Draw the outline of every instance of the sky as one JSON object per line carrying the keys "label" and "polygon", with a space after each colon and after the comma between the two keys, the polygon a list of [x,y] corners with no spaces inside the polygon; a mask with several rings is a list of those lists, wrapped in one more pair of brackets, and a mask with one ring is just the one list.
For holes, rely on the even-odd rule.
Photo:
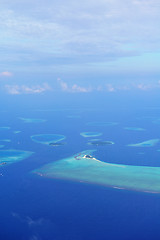
{"label": "sky", "polygon": [[132,89],[147,90],[156,88],[160,88],[160,71],[159,67],[160,57],[160,0],[101,0],[97,1],[93,0],[83,0],[79,1],[67,0],[61,0],[57,1],[53,0],[1,0],[0,17],[0,90],[12,95],[23,94],[36,94],[43,93],[47,91],[63,91],[72,93],[81,92],[85,93],[93,91],[104,91],[115,92],[121,90],[128,90]]}

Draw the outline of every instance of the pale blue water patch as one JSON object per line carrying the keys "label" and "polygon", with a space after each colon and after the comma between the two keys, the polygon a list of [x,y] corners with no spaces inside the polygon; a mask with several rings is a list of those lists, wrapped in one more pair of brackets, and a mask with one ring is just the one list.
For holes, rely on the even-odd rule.
{"label": "pale blue water patch", "polygon": [[0,145],[0,149],[1,148],[5,147],[5,145]]}
{"label": "pale blue water patch", "polygon": [[82,117],[78,115],[77,115],[70,115],[66,117],[69,118],[78,119]]}
{"label": "pale blue water patch", "polygon": [[12,133],[17,134],[21,132],[22,131],[15,131]]}
{"label": "pale blue water patch", "polygon": [[153,121],[151,122],[155,124],[160,124],[160,118],[157,119]]}
{"label": "pale blue water patch", "polygon": [[90,126],[103,126],[101,127],[105,126],[103,127],[108,126],[114,126],[119,124],[116,122],[106,122],[96,121],[94,122],[88,122],[87,125]]}
{"label": "pale blue water patch", "polygon": [[90,139],[90,141],[101,141],[103,139],[97,138],[93,138],[95,139]]}
{"label": "pale blue water patch", "polygon": [[11,142],[11,140],[9,139],[0,139],[0,141],[7,142]]}
{"label": "pale blue water patch", "polygon": [[142,117],[137,117],[134,119],[141,120],[152,120],[156,118],[153,116],[140,116]]}
{"label": "pale blue water patch", "polygon": [[42,123],[48,121],[44,119],[39,119],[29,118],[18,118],[20,119],[26,123]]}
{"label": "pale blue water patch", "polygon": [[56,134],[41,134],[37,135],[32,135],[31,138],[33,141],[38,143],[50,145],[53,143],[56,143],[65,139],[66,137],[64,135]]}
{"label": "pale blue water patch", "polygon": [[138,131],[145,131],[145,129],[144,128],[134,127],[124,127],[125,130]]}
{"label": "pale blue water patch", "polygon": [[10,130],[10,127],[0,127],[0,130]]}
{"label": "pale blue water patch", "polygon": [[150,140],[149,140],[142,142],[134,144],[129,144],[126,146],[137,147],[152,147],[156,145],[160,140],[158,139],[152,139]]}
{"label": "pale blue water patch", "polygon": [[20,161],[27,158],[33,154],[34,153],[29,151],[25,151],[19,150],[12,149],[8,150],[0,150],[0,166],[7,165],[15,162]]}
{"label": "pale blue water patch", "polygon": [[83,132],[79,134],[84,137],[95,137],[100,136],[103,134],[99,132]]}

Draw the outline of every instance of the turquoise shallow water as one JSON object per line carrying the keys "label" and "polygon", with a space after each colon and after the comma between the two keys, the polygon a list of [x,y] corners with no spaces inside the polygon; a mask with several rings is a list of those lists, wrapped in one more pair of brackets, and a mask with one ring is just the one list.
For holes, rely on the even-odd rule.
{"label": "turquoise shallow water", "polygon": [[65,159],[54,162],[34,171],[37,174],[49,178],[56,178],[72,180],[82,182],[102,185],[115,188],[122,189],[126,189],[145,192],[156,193],[160,193],[160,167],[131,166],[127,165],[119,164],[113,164],[101,161],[91,156],[94,152],[94,150],[87,150]]}
{"label": "turquoise shallow water", "polygon": [[34,153],[29,151],[16,150],[11,149],[9,150],[0,150],[0,166],[5,165],[6,165],[17,162],[29,157]]}

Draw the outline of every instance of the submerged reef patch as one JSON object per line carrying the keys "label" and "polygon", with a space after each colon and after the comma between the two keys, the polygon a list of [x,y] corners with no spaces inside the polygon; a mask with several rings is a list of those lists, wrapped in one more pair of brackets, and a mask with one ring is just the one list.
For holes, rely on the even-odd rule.
{"label": "submerged reef patch", "polygon": [[29,151],[25,151],[12,149],[10,150],[0,150],[0,166],[6,165],[16,162],[20,161],[26,158],[27,158],[33,154],[34,153]]}
{"label": "submerged reef patch", "polygon": [[11,142],[11,139],[0,139],[0,141],[7,142]]}
{"label": "submerged reef patch", "polygon": [[103,134],[99,132],[83,132],[79,134],[84,137],[95,137],[100,136]]}
{"label": "submerged reef patch", "polygon": [[145,131],[145,129],[144,128],[134,127],[126,127],[123,129],[127,130],[136,131]]}
{"label": "submerged reef patch", "polygon": [[0,127],[0,130],[10,130],[10,127]]}
{"label": "submerged reef patch", "polygon": [[15,131],[12,133],[17,134],[21,132],[22,131]]}
{"label": "submerged reef patch", "polygon": [[152,147],[156,145],[160,140],[158,139],[152,139],[150,140],[149,140],[142,142],[134,144],[129,144],[126,146],[137,147]]}
{"label": "submerged reef patch", "polygon": [[54,144],[65,139],[66,137],[64,135],[54,134],[40,134],[38,135],[32,135],[31,138],[33,141],[39,143],[48,145],[52,145],[54,142]]}
{"label": "submerged reef patch", "polygon": [[97,121],[93,122],[88,122],[87,125],[90,126],[103,126],[101,127],[106,126],[111,126],[118,125],[118,123],[116,122],[106,122]]}
{"label": "submerged reef patch", "polygon": [[160,118],[157,119],[153,121],[151,121],[155,124],[160,124]]}
{"label": "submerged reef patch", "polygon": [[94,184],[97,184],[109,187],[121,189],[125,189],[145,192],[154,193],[160,193],[160,167],[156,167],[136,166],[129,165],[113,164],[101,161],[92,156],[95,150],[88,150],[76,154],[72,156],[46,165],[39,169],[34,170],[33,173],[37,174],[37,175],[49,178],[63,179]]}
{"label": "submerged reef patch", "polygon": [[28,118],[18,118],[21,119],[23,121],[25,122],[23,123],[42,123],[48,121],[44,119],[40,119]]}
{"label": "submerged reef patch", "polygon": [[49,145],[54,147],[61,146],[65,145],[67,143],[63,142],[62,143],[60,142],[54,142],[56,143],[52,142],[50,143],[49,144]]}
{"label": "submerged reef patch", "polygon": [[91,140],[93,141],[90,141],[86,144],[96,146],[101,146],[112,145],[115,143],[111,141],[95,140]]}

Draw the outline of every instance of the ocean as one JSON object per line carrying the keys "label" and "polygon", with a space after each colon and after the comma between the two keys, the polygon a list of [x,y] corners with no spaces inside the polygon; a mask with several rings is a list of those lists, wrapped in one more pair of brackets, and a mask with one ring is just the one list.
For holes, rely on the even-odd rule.
{"label": "ocean", "polygon": [[[160,99],[158,92],[142,92],[109,93],[55,93],[37,96],[24,95],[10,96],[1,96],[0,119],[0,145],[4,145],[0,151],[15,150],[30,151],[32,155],[22,160],[0,166],[0,181],[1,185],[0,198],[0,239],[37,240],[114,240],[118,239],[129,240],[136,239],[147,240],[160,238],[159,224],[160,210],[160,194],[126,189],[119,189],[94,183],[46,177],[37,175],[32,172],[38,169],[43,168],[46,164],[56,162],[86,150],[96,150],[93,157],[97,158],[101,161],[113,164],[119,164],[135,166],[141,166],[160,167],[160,141],[152,145],[142,143],[155,139],[160,140],[160,109],[159,105]],[[33,141],[30,136],[49,134],[64,135],[63,145],[56,146]],[[95,140],[101,142],[110,141],[115,144],[102,145],[87,144]],[[101,135],[90,137],[85,137],[80,134],[85,133],[101,133]],[[127,146],[131,144],[140,144],[140,146]]]}

